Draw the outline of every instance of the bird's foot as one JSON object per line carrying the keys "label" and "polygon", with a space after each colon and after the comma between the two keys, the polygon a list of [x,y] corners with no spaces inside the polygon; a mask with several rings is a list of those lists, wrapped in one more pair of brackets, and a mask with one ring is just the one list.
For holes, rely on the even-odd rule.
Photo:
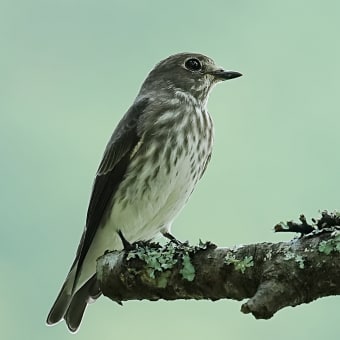
{"label": "bird's foot", "polygon": [[165,232],[161,234],[166,238],[170,240],[170,242],[171,242],[177,245],[178,246],[183,245],[184,243],[175,238],[172,234],[168,232]]}
{"label": "bird's foot", "polygon": [[121,230],[120,231],[119,229],[118,234],[122,242],[124,250],[126,251],[130,251],[135,249],[136,248],[134,244],[133,244],[128,241],[127,240],[124,236]]}
{"label": "bird's foot", "polygon": [[123,245],[123,249],[126,251],[131,251],[136,250],[140,247],[145,247],[147,246],[155,248],[160,248],[161,246],[157,243],[155,243],[150,240],[142,240],[131,243],[126,239],[121,230],[119,230],[118,233]]}

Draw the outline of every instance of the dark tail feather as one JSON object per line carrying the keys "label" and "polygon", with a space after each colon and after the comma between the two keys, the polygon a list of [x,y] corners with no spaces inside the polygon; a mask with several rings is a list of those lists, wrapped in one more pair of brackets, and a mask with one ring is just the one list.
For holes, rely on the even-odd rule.
{"label": "dark tail feather", "polygon": [[46,321],[48,325],[52,325],[62,320],[71,302],[72,297],[68,279],[66,280],[57,298],[50,311]]}
{"label": "dark tail feather", "polygon": [[91,303],[101,295],[101,292],[99,288],[97,280],[95,274],[73,295],[67,309],[66,313],[63,315],[65,320],[68,327],[71,332],[76,332],[80,325],[84,313],[88,303]]}

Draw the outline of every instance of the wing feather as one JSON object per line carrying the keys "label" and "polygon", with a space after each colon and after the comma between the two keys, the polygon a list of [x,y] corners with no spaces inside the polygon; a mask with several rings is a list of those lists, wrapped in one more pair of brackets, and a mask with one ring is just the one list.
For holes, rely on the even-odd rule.
{"label": "wing feather", "polygon": [[127,112],[117,126],[104,152],[103,158],[99,166],[93,186],[92,192],[87,213],[86,224],[83,236],[77,252],[77,267],[75,284],[83,262],[95,235],[115,193],[124,176],[129,163],[131,154],[141,139],[137,128],[139,119],[145,111],[149,102],[149,98],[144,98],[139,101],[135,102]]}

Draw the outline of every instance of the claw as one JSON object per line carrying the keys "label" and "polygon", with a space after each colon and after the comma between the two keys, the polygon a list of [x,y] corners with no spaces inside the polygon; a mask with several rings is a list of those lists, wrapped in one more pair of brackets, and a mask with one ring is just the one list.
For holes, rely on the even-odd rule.
{"label": "claw", "polygon": [[170,241],[171,242],[172,242],[179,246],[179,245],[183,245],[183,243],[175,238],[171,233],[167,232],[163,233],[162,233],[164,237],[168,238]]}
{"label": "claw", "polygon": [[120,231],[119,229],[118,234],[122,242],[124,250],[129,251],[130,251],[134,249],[135,249],[132,244],[128,241],[126,239],[123,234],[121,230]]}

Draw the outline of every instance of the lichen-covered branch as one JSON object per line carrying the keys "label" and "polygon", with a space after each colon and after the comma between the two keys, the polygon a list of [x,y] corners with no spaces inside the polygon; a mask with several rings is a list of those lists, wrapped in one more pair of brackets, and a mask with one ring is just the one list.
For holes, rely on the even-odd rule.
{"label": "lichen-covered branch", "polygon": [[257,318],[267,319],[272,317],[277,311],[287,306],[294,306],[312,301],[321,297],[332,295],[340,295],[340,232],[324,231],[294,239],[290,242],[272,243],[263,243],[240,246],[236,248],[221,248],[209,243],[196,246],[168,244],[162,247],[157,244],[136,244],[134,250],[108,253],[98,259],[97,274],[103,294],[116,302],[147,299],[147,300],[204,299],[216,300],[221,299],[247,300],[241,307],[242,313],[251,313]]}

